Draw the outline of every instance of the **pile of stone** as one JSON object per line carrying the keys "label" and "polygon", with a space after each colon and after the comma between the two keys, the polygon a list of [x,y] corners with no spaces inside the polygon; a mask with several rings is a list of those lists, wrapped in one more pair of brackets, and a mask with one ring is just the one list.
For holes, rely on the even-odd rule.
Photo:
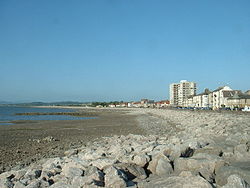
{"label": "pile of stone", "polygon": [[28,139],[28,141],[34,141],[32,142],[42,143],[55,141],[59,141],[59,140],[51,136],[48,136],[42,139]]}
{"label": "pile of stone", "polygon": [[14,170],[0,174],[0,188],[32,188],[47,187],[56,188],[99,187],[136,187],[140,188],[163,187],[179,188],[186,187],[212,188],[217,187],[229,188],[230,187],[245,188],[249,187],[250,181],[250,154],[249,150],[250,146],[248,141],[242,139],[240,143],[233,142],[223,143],[217,143],[210,139],[198,138],[200,139],[184,139],[174,136],[149,136],[131,135],[123,136],[106,137],[89,144],[83,147],[65,152],[65,157],[57,158],[45,159],[23,169]]}
{"label": "pile of stone", "polygon": [[[150,115],[154,118],[158,117],[158,120],[154,120],[149,122],[141,123],[141,126],[147,130],[153,129],[156,127],[161,129],[154,133],[153,130],[150,132],[158,135],[162,132],[167,135],[175,135],[181,138],[185,135],[189,137],[206,137],[211,138],[220,137],[229,137],[233,136],[235,137],[248,136],[250,133],[250,113],[236,113],[224,112],[202,111],[182,111],[178,110],[156,109],[138,109],[137,113],[145,114]],[[155,125],[157,121],[159,125]],[[154,124],[154,126],[150,125]]]}

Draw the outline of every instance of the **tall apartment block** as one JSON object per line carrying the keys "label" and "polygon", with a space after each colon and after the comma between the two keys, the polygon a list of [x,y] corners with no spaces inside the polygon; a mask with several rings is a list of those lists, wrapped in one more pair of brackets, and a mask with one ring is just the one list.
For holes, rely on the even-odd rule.
{"label": "tall apartment block", "polygon": [[170,104],[174,106],[179,106],[183,105],[184,100],[189,96],[194,95],[196,95],[196,83],[194,82],[189,82],[186,80],[181,80],[180,83],[174,83],[170,84]]}

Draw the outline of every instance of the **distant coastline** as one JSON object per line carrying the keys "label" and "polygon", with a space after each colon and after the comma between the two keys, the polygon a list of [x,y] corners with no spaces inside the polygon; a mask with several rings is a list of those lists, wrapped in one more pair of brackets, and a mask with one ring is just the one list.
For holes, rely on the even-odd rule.
{"label": "distant coastline", "polygon": [[26,122],[30,121],[51,120],[69,120],[90,119],[96,118],[95,114],[88,113],[78,112],[78,110],[73,108],[62,108],[60,107],[54,108],[42,106],[43,107],[33,106],[0,106],[0,125],[13,125],[17,123],[25,121]]}

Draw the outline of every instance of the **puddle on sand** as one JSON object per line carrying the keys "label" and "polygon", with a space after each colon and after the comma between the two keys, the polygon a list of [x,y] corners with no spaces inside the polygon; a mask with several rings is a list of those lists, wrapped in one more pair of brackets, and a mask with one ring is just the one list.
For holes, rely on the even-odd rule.
{"label": "puddle on sand", "polygon": [[0,122],[0,125],[14,125],[14,123],[6,122]]}

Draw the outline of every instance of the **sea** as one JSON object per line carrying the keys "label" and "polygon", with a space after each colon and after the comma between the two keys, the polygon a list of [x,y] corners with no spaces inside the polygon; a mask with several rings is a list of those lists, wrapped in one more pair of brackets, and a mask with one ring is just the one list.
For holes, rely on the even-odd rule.
{"label": "sea", "polygon": [[17,113],[21,113],[38,112],[42,113],[61,112],[73,112],[77,111],[73,109],[55,108],[47,108],[27,107],[7,106],[0,106],[0,125],[11,125],[15,124],[11,121],[26,120],[30,120],[34,121],[39,120],[74,120],[91,119],[95,119],[92,117],[81,117],[66,115],[14,115]]}

